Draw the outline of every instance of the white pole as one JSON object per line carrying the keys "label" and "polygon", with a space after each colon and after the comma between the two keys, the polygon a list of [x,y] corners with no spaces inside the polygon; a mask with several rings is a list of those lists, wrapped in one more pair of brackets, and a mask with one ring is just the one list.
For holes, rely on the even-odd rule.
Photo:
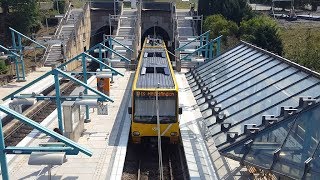
{"label": "white pole", "polygon": [[159,113],[159,109],[158,92],[159,84],[158,82],[158,86],[156,90],[156,106],[157,122],[158,138],[158,146],[159,160],[159,164],[160,176],[160,180],[162,180],[164,178],[163,175],[163,168],[162,157],[161,140],[161,133],[160,124]]}

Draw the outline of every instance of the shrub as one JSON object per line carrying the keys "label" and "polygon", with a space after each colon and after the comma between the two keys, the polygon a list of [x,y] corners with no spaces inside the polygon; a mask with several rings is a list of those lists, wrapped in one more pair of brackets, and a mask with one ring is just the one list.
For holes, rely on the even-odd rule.
{"label": "shrub", "polygon": [[281,39],[279,35],[279,29],[276,22],[270,18],[266,16],[258,16],[249,20],[241,22],[240,29],[240,37],[244,40],[252,43],[264,49],[266,49],[277,54],[282,55],[283,49],[283,47]]}

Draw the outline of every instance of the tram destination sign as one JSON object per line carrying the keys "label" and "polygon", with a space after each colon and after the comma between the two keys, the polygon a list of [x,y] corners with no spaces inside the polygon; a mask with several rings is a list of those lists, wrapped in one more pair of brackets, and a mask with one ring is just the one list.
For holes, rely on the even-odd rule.
{"label": "tram destination sign", "polygon": [[138,97],[143,97],[156,96],[156,93],[158,93],[158,96],[161,97],[173,97],[177,94],[175,92],[169,91],[157,91],[159,92],[153,91],[135,91],[135,96]]}

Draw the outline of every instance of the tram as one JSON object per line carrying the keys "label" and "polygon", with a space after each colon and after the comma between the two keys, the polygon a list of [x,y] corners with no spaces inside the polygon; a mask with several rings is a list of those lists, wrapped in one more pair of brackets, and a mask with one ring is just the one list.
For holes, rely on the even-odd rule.
{"label": "tram", "polygon": [[160,123],[160,131],[161,137],[164,141],[168,140],[170,143],[174,144],[178,143],[180,138],[179,121],[179,116],[182,112],[182,108],[179,108],[178,93],[178,87],[170,60],[165,44],[162,40],[149,37],[147,37],[144,42],[134,79],[132,90],[132,103],[128,110],[131,115],[131,138],[133,143],[139,143],[147,141],[156,141],[158,136],[158,120]]}

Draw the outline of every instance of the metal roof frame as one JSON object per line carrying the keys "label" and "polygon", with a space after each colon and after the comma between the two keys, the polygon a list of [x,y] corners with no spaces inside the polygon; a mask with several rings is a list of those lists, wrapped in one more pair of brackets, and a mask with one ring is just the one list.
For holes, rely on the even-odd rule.
{"label": "metal roof frame", "polygon": [[[271,170],[277,174],[294,178],[304,178],[313,176],[312,173],[319,173],[312,170],[312,166],[320,167],[316,162],[320,162],[320,160],[315,161],[316,153],[320,153],[319,143],[320,139],[314,142],[316,140],[309,141],[314,147],[308,156],[304,160],[304,166],[294,169],[301,174],[295,175],[291,175],[281,169],[281,167],[273,168],[266,168],[256,162],[248,162],[248,158],[255,159],[254,155],[250,152],[256,149],[261,149],[255,153],[258,154],[277,144],[254,143],[257,137],[261,138],[263,133],[272,131],[274,128],[284,124],[287,126],[289,121],[294,125],[292,117],[296,117],[300,114],[304,115],[311,107],[318,106],[320,107],[319,102],[315,103],[315,99],[320,98],[320,92],[317,90],[320,86],[320,78],[319,73],[310,70],[286,59],[257,47],[243,41],[232,49],[222,54],[216,58],[197,67],[186,74],[187,79],[196,99],[204,118],[205,123],[208,131],[207,138],[214,138],[215,143],[220,153],[226,156],[239,161],[243,164],[249,164],[261,168]],[[264,159],[273,159],[272,166],[279,166],[282,162],[287,166],[294,164],[293,160],[280,158],[278,162],[276,157],[283,156],[284,149],[280,148],[271,156],[267,158],[256,157],[260,159],[262,164]],[[300,146],[289,148],[287,144],[285,148],[297,153],[302,151]],[[310,97],[302,97],[298,99],[299,96],[312,96]],[[311,137],[310,133],[306,132],[307,136]],[[280,111],[279,115],[268,115],[271,114],[276,114]],[[283,141],[282,146],[287,142]]]}
{"label": "metal roof frame", "polygon": [[5,147],[4,139],[3,135],[2,126],[2,122],[0,119],[0,155],[1,171],[2,177],[4,180],[8,180],[9,178],[8,167],[7,163],[6,154],[29,154],[33,152],[65,152],[70,155],[75,155],[81,152],[87,155],[88,156],[92,156],[92,152],[81,146],[69,139],[47,128],[42,126],[36,122],[6,107],[0,105],[0,111],[12,116],[22,122],[29,125],[43,133],[52,137],[66,144],[68,146],[66,147]]}

